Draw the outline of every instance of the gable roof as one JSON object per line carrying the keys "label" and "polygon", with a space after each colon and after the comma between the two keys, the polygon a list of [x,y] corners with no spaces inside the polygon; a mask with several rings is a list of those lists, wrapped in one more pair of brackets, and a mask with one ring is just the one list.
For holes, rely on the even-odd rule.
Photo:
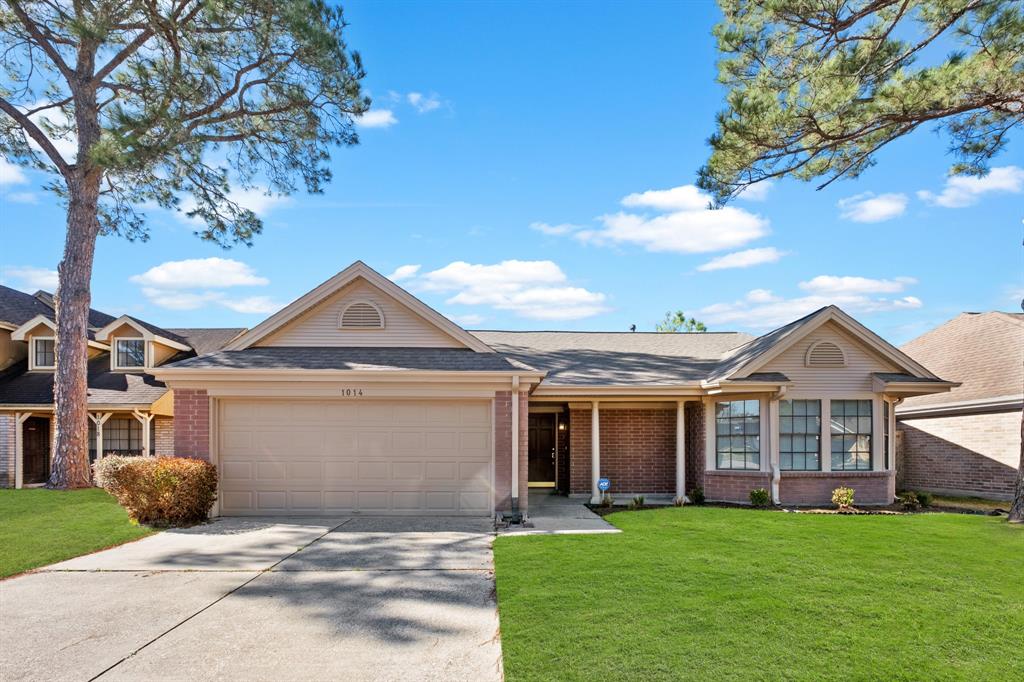
{"label": "gable roof", "polygon": [[903,345],[902,350],[919,361],[931,367],[944,377],[961,383],[947,394],[930,395],[908,398],[900,407],[900,411],[957,403],[972,402],[1014,397],[1019,400],[1024,394],[1024,314],[1008,313],[995,311],[981,313],[965,312]]}
{"label": "gable roof", "polygon": [[801,339],[828,322],[836,324],[877,354],[882,356],[902,370],[905,374],[923,379],[939,379],[934,373],[854,319],[835,305],[829,305],[753,340],[728,352],[723,358],[720,365],[706,383],[712,384],[746,376],[758,370]]}
{"label": "gable roof", "polygon": [[251,329],[225,346],[225,350],[244,350],[281,328],[350,283],[361,278],[390,296],[445,333],[477,352],[492,353],[493,349],[433,309],[362,262],[357,261]]}
{"label": "gable roof", "polygon": [[644,332],[500,331],[473,331],[475,336],[503,355],[548,373],[542,386],[671,386],[689,383],[697,384],[715,368],[724,352],[750,340],[751,335],[734,332],[678,333]]}
{"label": "gable roof", "polygon": [[174,333],[155,326],[128,315],[122,315],[95,332],[97,340],[106,341],[113,331],[124,325],[133,327],[148,340],[155,340],[170,347],[185,351],[192,350],[184,338]]}
{"label": "gable roof", "polygon": [[[87,366],[88,405],[148,406],[167,392],[165,385],[149,374],[111,371],[109,353],[103,353],[89,360]],[[0,405],[51,405],[54,401],[54,377],[52,372],[27,372],[27,362],[23,360],[5,372],[0,383]]]}
{"label": "gable roof", "polygon": [[202,355],[222,349],[226,344],[247,330],[246,328],[170,328],[166,330],[182,340],[194,350],[197,355]]}

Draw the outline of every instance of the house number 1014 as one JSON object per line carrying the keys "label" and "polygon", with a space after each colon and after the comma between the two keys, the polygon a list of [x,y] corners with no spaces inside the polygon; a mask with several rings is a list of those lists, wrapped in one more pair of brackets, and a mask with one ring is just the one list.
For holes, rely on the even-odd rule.
{"label": "house number 1014", "polygon": [[346,388],[341,390],[341,395],[344,397],[363,397],[363,389],[359,388]]}

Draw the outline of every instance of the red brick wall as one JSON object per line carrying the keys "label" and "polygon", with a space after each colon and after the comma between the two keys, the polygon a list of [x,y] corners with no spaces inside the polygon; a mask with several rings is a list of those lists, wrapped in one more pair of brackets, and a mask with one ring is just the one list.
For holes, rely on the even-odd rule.
{"label": "red brick wall", "polygon": [[152,440],[153,454],[160,456],[172,456],[175,454],[174,433],[174,421],[172,417],[158,416],[154,418],[152,425],[153,429]]}
{"label": "red brick wall", "polygon": [[563,493],[568,493],[570,489],[570,472],[571,450],[570,438],[571,430],[570,416],[569,412],[564,412],[558,415],[558,425],[565,428],[558,429],[556,426],[556,433],[558,457],[557,466],[557,480],[558,490]]}
{"label": "red brick wall", "polygon": [[744,503],[749,503],[749,495],[751,490],[758,488],[770,489],[771,477],[767,472],[748,471],[705,471],[703,475],[705,496],[708,501],[718,501]]}
{"label": "red brick wall", "polygon": [[895,475],[893,471],[863,472],[782,472],[779,487],[780,502],[784,505],[831,505],[832,490],[841,486],[853,488],[855,492],[854,500],[856,505],[883,505],[891,503],[895,497]]}
{"label": "red brick wall", "polygon": [[[675,490],[675,459],[676,409],[616,409],[600,409],[601,475],[611,479],[613,494],[638,493],[652,493],[673,494]],[[572,432],[570,436],[572,493],[589,493],[591,489],[591,415],[589,409],[571,411]]]}
{"label": "red brick wall", "polygon": [[175,456],[192,457],[206,460],[210,460],[209,445],[210,422],[209,411],[209,399],[206,390],[184,389],[174,389],[174,417],[173,421],[174,451]]}
{"label": "red brick wall", "polygon": [[[512,425],[511,391],[500,391],[495,394],[494,436],[495,450],[495,510],[511,510],[511,492],[512,462],[511,458],[512,442],[511,423]],[[518,503],[520,511],[526,511],[528,506],[528,395],[524,392],[520,392],[519,397],[519,493]]]}
{"label": "red brick wall", "polygon": [[0,413],[0,487],[15,487],[15,448],[16,422],[15,415]]}
{"label": "red brick wall", "polygon": [[686,491],[689,495],[695,488],[704,486],[704,472],[706,465],[704,415],[704,406],[699,402],[688,402],[685,407],[685,421],[686,431],[685,435],[686,455]]}
{"label": "red brick wall", "polygon": [[1020,411],[900,420],[896,427],[903,435],[896,443],[903,448],[897,455],[897,465],[900,470],[900,485],[905,488],[976,495],[1004,499],[1012,499],[1020,444]]}

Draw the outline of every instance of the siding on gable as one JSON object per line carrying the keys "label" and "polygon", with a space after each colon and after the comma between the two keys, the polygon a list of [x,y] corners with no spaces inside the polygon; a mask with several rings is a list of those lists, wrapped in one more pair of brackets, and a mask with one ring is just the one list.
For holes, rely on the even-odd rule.
{"label": "siding on gable", "polygon": [[[898,371],[896,367],[844,331],[836,324],[828,322],[798,342],[758,370],[758,372],[781,372],[794,382],[789,392],[826,397],[839,397],[855,393],[873,393],[872,373]],[[833,368],[805,367],[806,353],[813,344],[824,340],[831,341],[839,346],[845,354],[846,366]]]}
{"label": "siding on gable", "polygon": [[[464,345],[383,292],[362,280],[358,280],[345,287],[255,345],[260,346],[394,347],[460,348]],[[384,314],[385,329],[344,330],[339,328],[340,314],[348,304],[357,300],[368,300],[378,305]]]}

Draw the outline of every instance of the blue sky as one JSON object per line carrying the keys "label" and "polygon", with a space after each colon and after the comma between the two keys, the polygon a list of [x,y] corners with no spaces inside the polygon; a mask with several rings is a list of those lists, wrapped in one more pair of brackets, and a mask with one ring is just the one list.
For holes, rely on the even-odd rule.
{"label": "blue sky", "polygon": [[[966,310],[1017,310],[1024,288],[1021,237],[1024,214],[1024,140],[1014,140],[988,179],[947,181],[946,142],[924,130],[883,150],[877,166],[855,181],[839,182],[822,191],[796,181],[777,182],[712,215],[692,186],[724,94],[714,81],[716,56],[710,32],[718,11],[711,3],[398,3],[348,2],[349,44],[363,53],[374,110],[361,128],[361,145],[334,153],[334,180],[322,196],[265,197],[254,192],[244,200],[265,219],[265,231],[252,247],[227,250],[199,241],[183,218],[158,211],[149,214],[152,238],[147,244],[100,238],[93,280],[93,306],[114,314],[127,312],[164,326],[251,326],[359,258],[388,274],[442,312],[470,328],[648,330],[670,309],[683,309],[715,330],[763,331],[834,301],[879,333],[899,344]],[[63,242],[64,216],[55,199],[41,190],[43,175],[0,166],[2,283],[29,291],[52,282]]]}

